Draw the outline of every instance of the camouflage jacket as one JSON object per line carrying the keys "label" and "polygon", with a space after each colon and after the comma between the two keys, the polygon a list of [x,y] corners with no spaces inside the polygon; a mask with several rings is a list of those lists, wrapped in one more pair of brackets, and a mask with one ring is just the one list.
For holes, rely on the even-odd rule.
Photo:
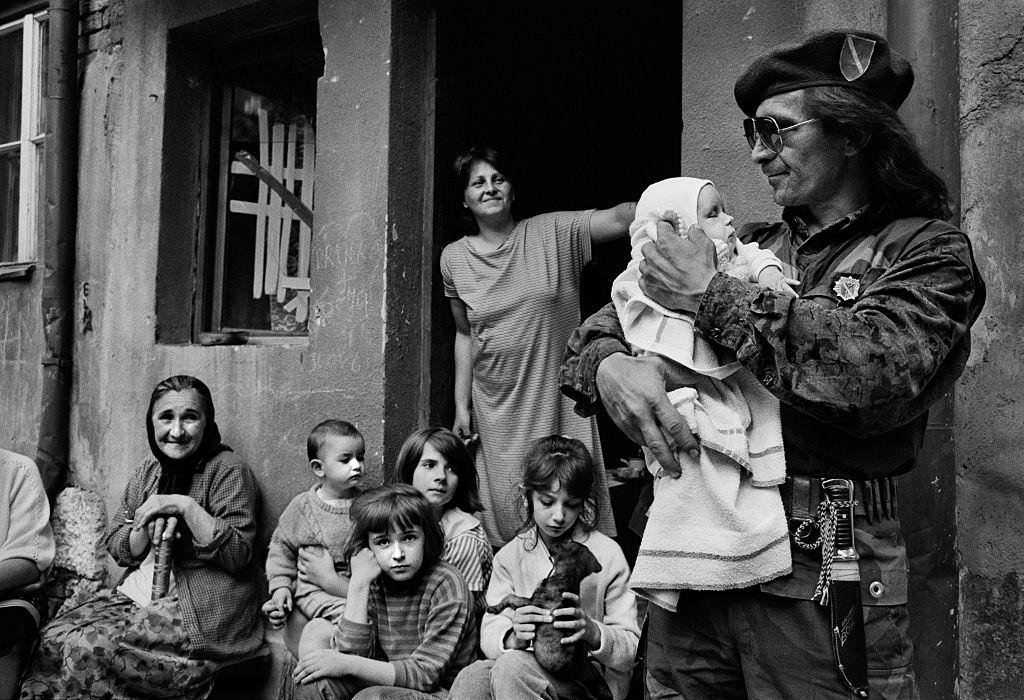
{"label": "camouflage jacket", "polygon": [[[966,235],[945,222],[925,219],[893,219],[883,207],[869,205],[809,237],[795,213],[785,210],[782,223],[746,225],[739,232],[740,239],[769,248],[783,261],[785,275],[801,280],[797,300],[718,273],[712,280],[695,316],[695,327],[708,338],[727,349],[780,400],[788,474],[868,480],[897,475],[913,469],[923,439],[928,407],[953,387],[970,354],[970,328],[984,304],[985,290]],[[576,411],[587,416],[600,408],[595,375],[600,362],[614,352],[628,352],[614,308],[610,303],[585,321],[570,338],[560,375],[561,390],[577,402]],[[858,513],[856,523],[866,601],[892,605],[906,601],[907,562],[895,514],[881,517]],[[763,590],[791,597],[810,598],[818,575],[818,555],[794,548],[794,574],[763,585]],[[882,583],[866,595],[871,582]]]}

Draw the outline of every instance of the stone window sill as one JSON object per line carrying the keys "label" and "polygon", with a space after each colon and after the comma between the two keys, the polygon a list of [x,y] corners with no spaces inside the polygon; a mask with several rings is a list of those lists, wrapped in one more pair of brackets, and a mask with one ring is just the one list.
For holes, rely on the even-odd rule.
{"label": "stone window sill", "polygon": [[35,261],[26,261],[22,262],[6,262],[0,263],[0,281],[27,279],[31,276],[36,266]]}

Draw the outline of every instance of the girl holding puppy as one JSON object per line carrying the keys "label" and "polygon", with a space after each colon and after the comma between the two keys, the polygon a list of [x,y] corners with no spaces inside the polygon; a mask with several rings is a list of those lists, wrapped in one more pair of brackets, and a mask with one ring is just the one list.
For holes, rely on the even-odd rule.
{"label": "girl holding puppy", "polygon": [[360,494],[349,507],[353,526],[348,548],[351,575],[344,614],[334,624],[318,618],[309,622],[300,644],[300,657],[293,675],[298,698],[349,698],[370,687],[372,697],[443,698],[458,672],[475,658],[477,635],[472,599],[463,577],[455,568],[439,559],[444,543],[431,503],[417,490],[406,484],[393,484]]}
{"label": "girl holding puppy", "polygon": [[[594,495],[595,465],[589,450],[577,439],[555,435],[534,440],[525,458],[521,485],[523,518],[518,534],[496,554],[486,599],[493,606],[510,594],[530,597],[540,582],[552,571],[551,551],[562,542],[573,539],[590,549],[603,569],[583,579],[579,595],[563,593],[564,606],[553,611],[529,605],[497,614],[485,613],[481,628],[481,649],[487,658],[465,669],[453,685],[451,699],[488,697],[545,698],[587,698],[595,696],[595,686],[606,684],[615,700],[625,699],[639,639],[635,598],[629,587],[629,569],[621,549],[612,539],[593,529],[598,514]],[[590,654],[588,666],[568,678],[558,678],[541,667],[528,650],[535,636],[535,624],[553,621],[555,628],[564,630],[563,644],[585,642]]]}

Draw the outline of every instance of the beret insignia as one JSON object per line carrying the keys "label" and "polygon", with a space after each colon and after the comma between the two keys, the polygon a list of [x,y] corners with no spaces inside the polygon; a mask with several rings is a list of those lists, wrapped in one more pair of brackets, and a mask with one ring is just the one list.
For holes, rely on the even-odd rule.
{"label": "beret insignia", "polygon": [[876,41],[851,34],[847,34],[840,53],[839,66],[842,76],[848,81],[852,82],[858,79],[868,70],[874,50]]}

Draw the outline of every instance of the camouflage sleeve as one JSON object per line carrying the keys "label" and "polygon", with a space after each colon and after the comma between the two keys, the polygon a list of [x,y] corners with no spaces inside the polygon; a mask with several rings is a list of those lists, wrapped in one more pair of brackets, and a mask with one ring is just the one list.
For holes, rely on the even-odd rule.
{"label": "camouflage sleeve", "polygon": [[597,368],[606,357],[617,352],[629,353],[614,305],[609,303],[584,321],[573,333],[568,342],[559,375],[560,390],[567,396],[576,402],[575,411],[584,418],[597,412],[601,405],[596,384]]}
{"label": "camouflage sleeve", "polygon": [[[710,339],[735,351],[739,360],[784,404],[859,436],[875,435],[910,421],[928,408],[927,398],[951,387],[928,387],[956,344],[965,338],[973,318],[973,297],[980,282],[974,279],[968,240],[959,232],[937,236],[913,248],[865,288],[851,305],[830,310],[809,299],[794,299],[718,273],[702,299],[694,325]],[[951,385],[958,372],[942,372],[941,380]]]}

